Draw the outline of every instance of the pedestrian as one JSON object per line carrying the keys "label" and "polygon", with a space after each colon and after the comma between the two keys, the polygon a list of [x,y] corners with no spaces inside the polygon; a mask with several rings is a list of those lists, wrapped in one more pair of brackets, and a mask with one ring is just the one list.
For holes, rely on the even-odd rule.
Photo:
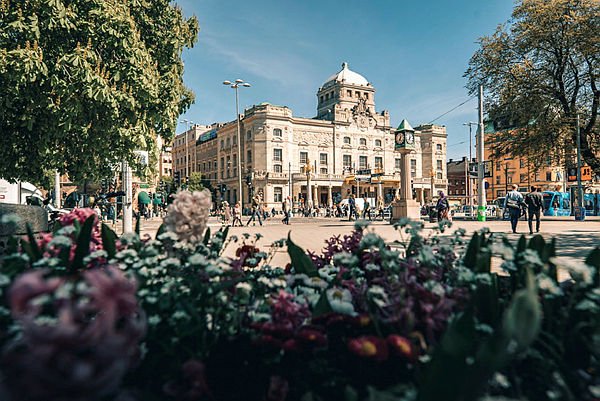
{"label": "pedestrian", "polygon": [[438,200],[436,206],[437,215],[438,221],[445,220],[450,220],[449,211],[449,204],[448,199],[443,191],[439,190],[441,191],[438,191]]}
{"label": "pedestrian", "polygon": [[291,203],[291,200],[289,196],[283,200],[282,204],[282,208],[284,216],[283,220],[282,221],[284,224],[289,225],[290,223]]}
{"label": "pedestrian", "polygon": [[251,216],[246,225],[247,227],[252,221],[254,225],[255,223],[256,218],[258,218],[259,223],[262,227],[261,204],[261,200],[259,195],[257,194],[252,198],[251,207],[252,207],[251,212]]}
{"label": "pedestrian", "polygon": [[354,194],[350,194],[348,200],[348,204],[349,214],[348,212],[349,217],[349,221],[353,221],[353,217],[356,213],[356,202],[354,196]]}
{"label": "pedestrian", "polygon": [[230,224],[231,216],[231,211],[230,206],[226,200],[224,203],[223,201],[223,223],[224,225],[228,225]]}
{"label": "pedestrian", "polygon": [[362,218],[365,219],[366,219],[367,215],[368,215],[370,221],[372,220],[371,215],[371,206],[366,195],[364,195],[363,198],[363,209]]}
{"label": "pedestrian", "polygon": [[241,207],[240,202],[237,202],[233,208],[233,221],[232,226],[235,227],[237,222],[238,224],[239,222],[239,226],[242,227],[243,223],[241,219]]}
{"label": "pedestrian", "polygon": [[518,186],[516,184],[512,184],[512,190],[505,196],[504,208],[509,212],[512,231],[513,233],[517,233],[517,227],[518,221],[521,215],[522,207],[524,203],[522,194],[517,190]]}
{"label": "pedestrian", "polygon": [[536,232],[540,232],[540,224],[541,214],[544,210],[543,199],[542,195],[535,186],[531,186],[531,192],[526,195],[524,199],[525,203],[527,206],[528,219],[529,233],[533,234],[533,218],[535,215],[536,221]]}
{"label": "pedestrian", "polygon": [[377,211],[378,213],[376,219],[380,217],[382,221],[385,220],[384,210],[385,206],[385,204],[382,196],[378,196],[377,203]]}

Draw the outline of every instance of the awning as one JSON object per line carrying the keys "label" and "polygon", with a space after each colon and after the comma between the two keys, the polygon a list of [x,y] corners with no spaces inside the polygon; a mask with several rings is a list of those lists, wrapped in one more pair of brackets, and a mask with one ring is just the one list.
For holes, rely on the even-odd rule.
{"label": "awning", "polygon": [[144,191],[143,191],[139,193],[138,198],[139,203],[143,204],[147,204],[146,205],[151,203],[151,199],[149,195]]}

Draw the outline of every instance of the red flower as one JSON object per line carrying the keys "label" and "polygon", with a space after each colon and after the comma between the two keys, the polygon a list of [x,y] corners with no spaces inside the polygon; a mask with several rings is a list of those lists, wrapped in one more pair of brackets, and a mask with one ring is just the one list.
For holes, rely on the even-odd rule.
{"label": "red flower", "polygon": [[386,341],[380,338],[373,336],[363,336],[349,340],[348,347],[351,352],[361,357],[373,359],[377,361],[385,361],[388,357],[388,347]]}
{"label": "red flower", "polygon": [[392,350],[398,355],[399,355],[410,361],[415,361],[417,356],[415,348],[409,339],[398,335],[392,334],[387,337],[387,342]]}
{"label": "red flower", "polygon": [[327,338],[325,334],[318,330],[314,328],[306,327],[302,327],[299,331],[296,337],[302,344],[306,346],[317,347],[322,347],[327,345]]}

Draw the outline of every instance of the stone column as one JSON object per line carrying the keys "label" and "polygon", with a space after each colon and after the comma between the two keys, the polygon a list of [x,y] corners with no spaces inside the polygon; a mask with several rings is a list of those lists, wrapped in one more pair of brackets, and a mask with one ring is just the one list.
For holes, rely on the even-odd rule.
{"label": "stone column", "polygon": [[320,200],[318,194],[318,186],[316,183],[314,187],[313,186],[314,191],[313,202],[316,206],[319,206],[320,202]]}
{"label": "stone column", "polygon": [[311,180],[311,176],[310,172],[308,173],[307,174],[307,182],[306,201],[306,207],[310,209],[312,209],[313,205],[312,188]]}
{"label": "stone column", "polygon": [[332,192],[332,188],[331,181],[328,188],[328,203],[329,207],[332,207],[333,205]]}

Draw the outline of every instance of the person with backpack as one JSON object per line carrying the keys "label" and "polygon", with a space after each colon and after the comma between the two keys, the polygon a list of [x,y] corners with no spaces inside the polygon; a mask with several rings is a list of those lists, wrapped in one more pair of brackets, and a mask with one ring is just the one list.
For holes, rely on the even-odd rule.
{"label": "person with backpack", "polygon": [[521,215],[521,210],[524,203],[522,194],[517,190],[518,186],[516,184],[512,184],[512,189],[505,198],[504,204],[504,208],[509,212],[512,231],[513,233],[517,233],[517,227],[518,221]]}
{"label": "person with backpack", "polygon": [[528,210],[528,219],[529,233],[533,235],[533,218],[535,215],[536,221],[536,232],[540,232],[540,225],[541,215],[544,211],[543,202],[543,198],[542,193],[538,192],[538,188],[534,186],[531,186],[531,192],[526,195],[524,200]]}
{"label": "person with backpack", "polygon": [[437,215],[438,221],[446,220],[450,220],[449,211],[449,204],[448,199],[444,192],[442,191],[438,191],[438,200],[436,205]]}

